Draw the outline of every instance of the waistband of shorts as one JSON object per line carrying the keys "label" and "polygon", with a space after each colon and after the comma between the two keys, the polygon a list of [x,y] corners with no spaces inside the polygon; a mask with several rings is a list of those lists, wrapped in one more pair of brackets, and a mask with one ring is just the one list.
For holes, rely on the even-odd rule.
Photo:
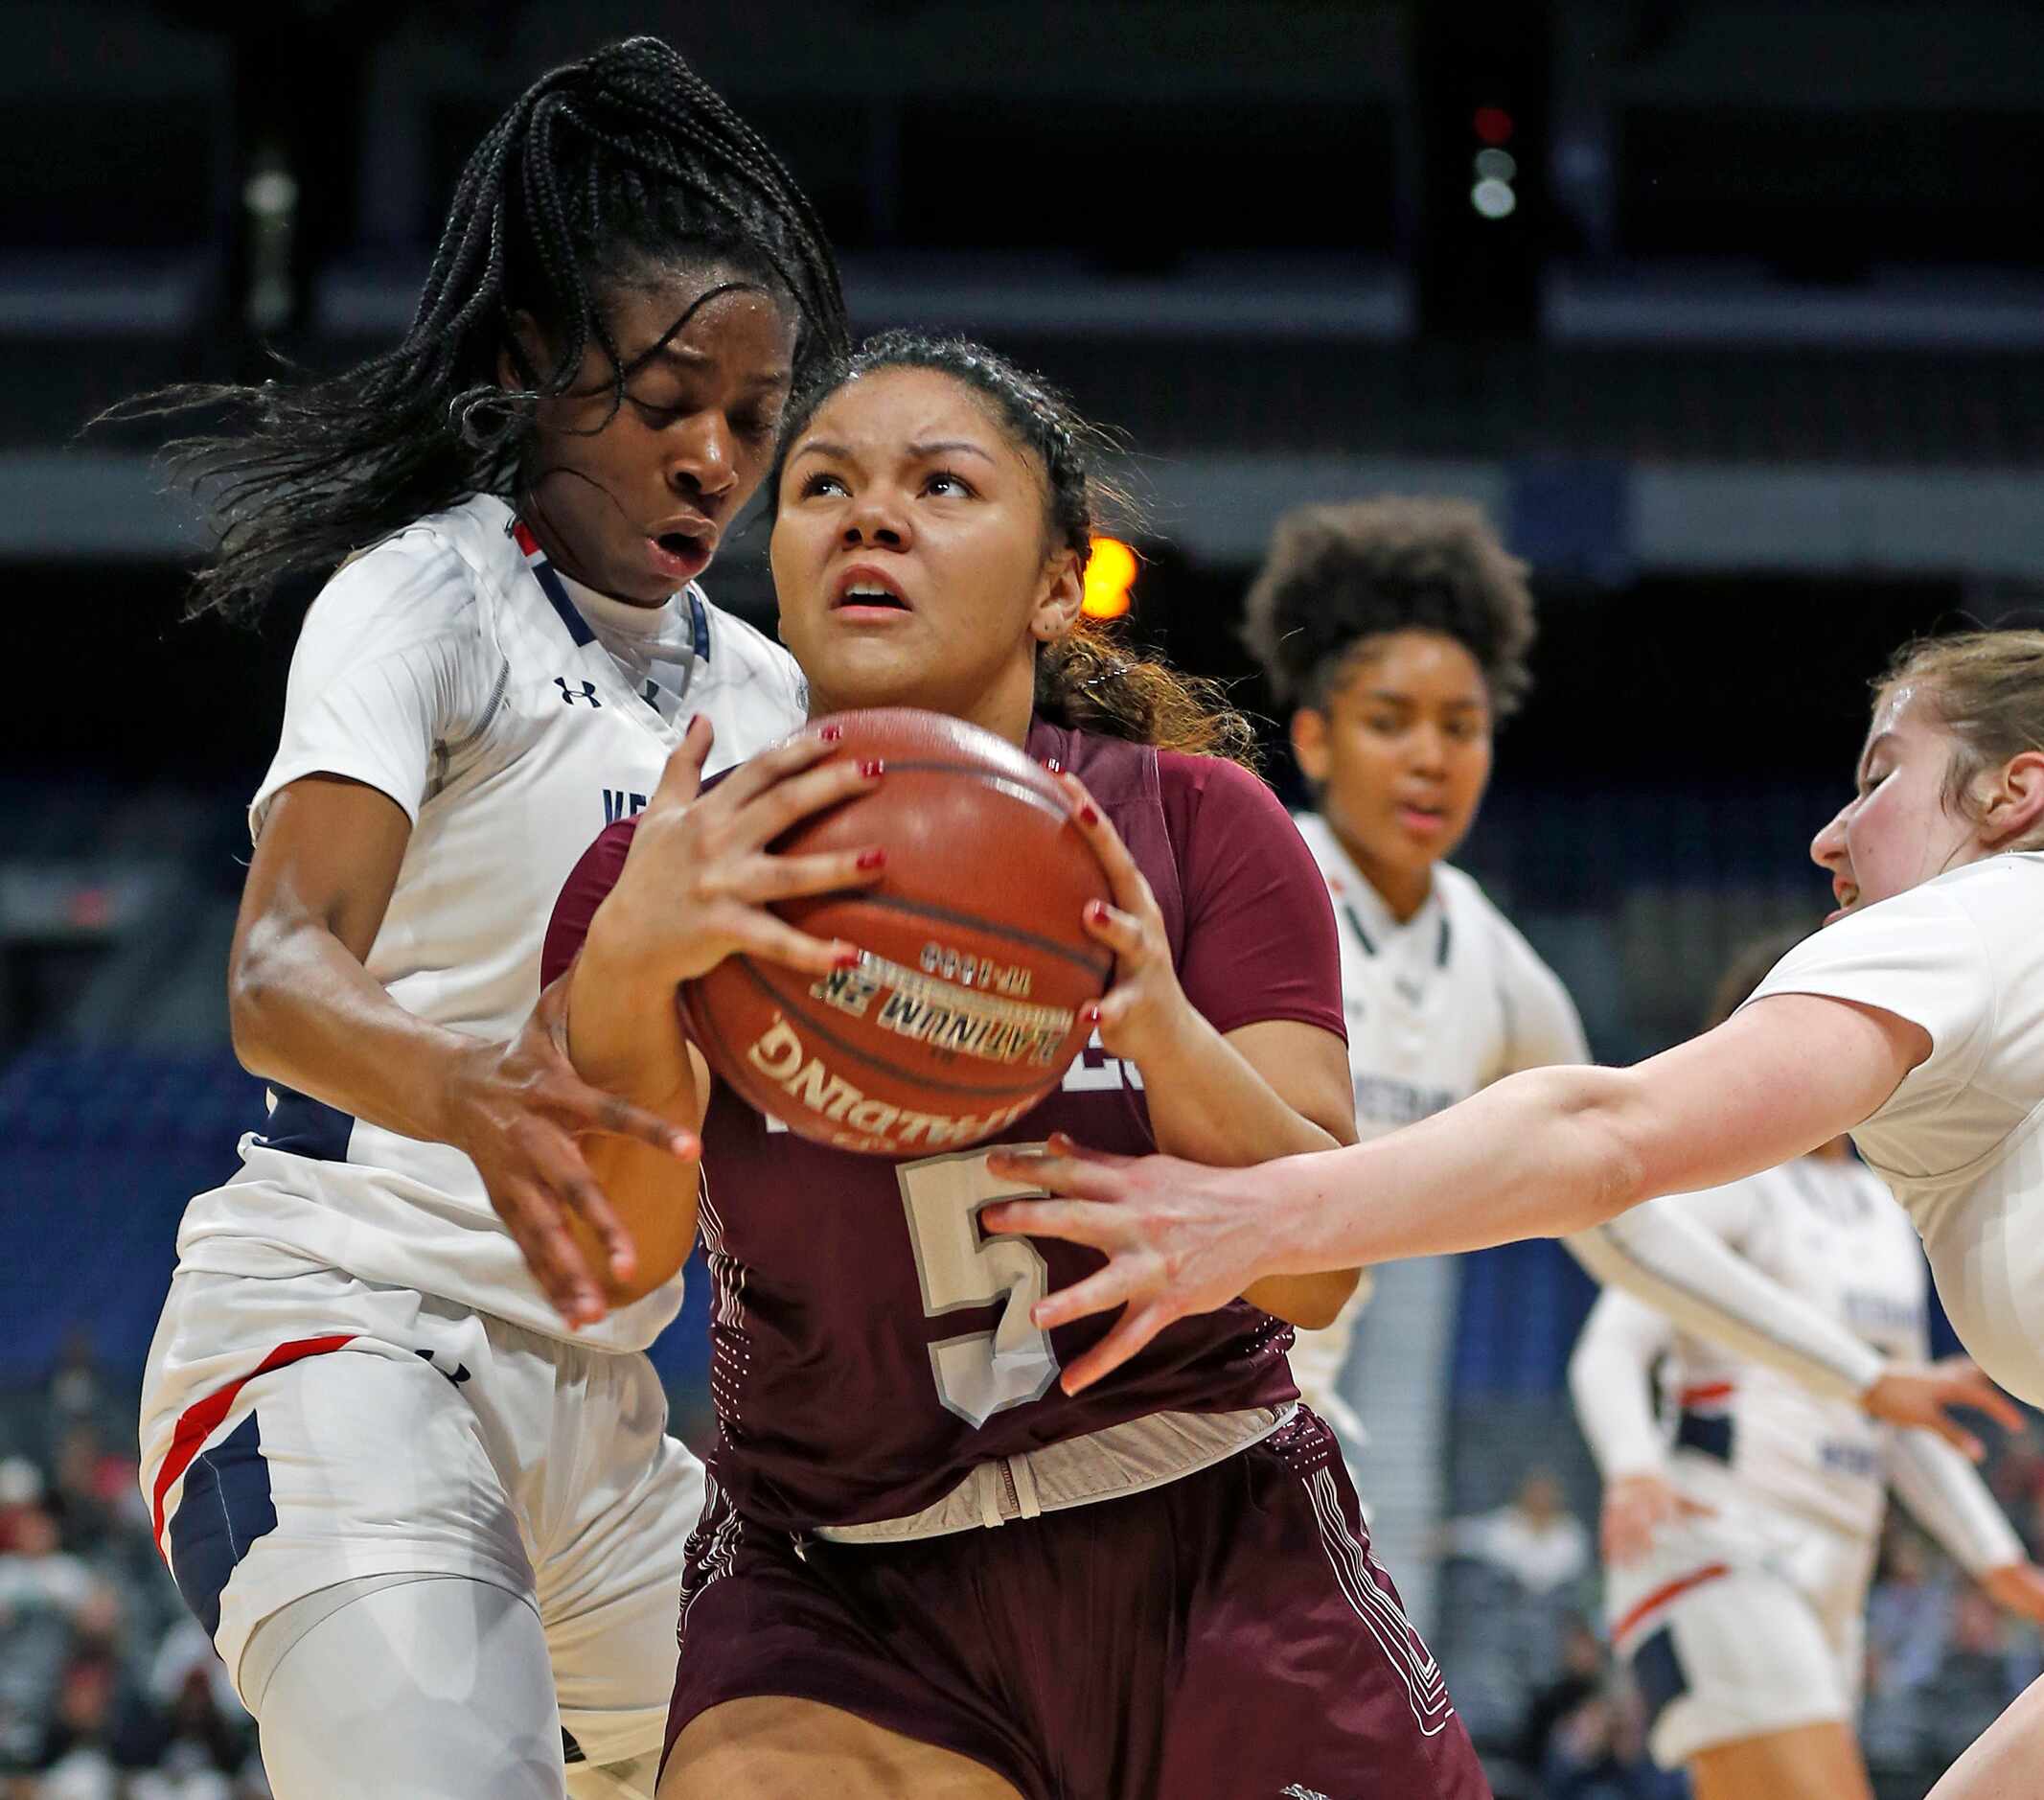
{"label": "waistband of shorts", "polygon": [[1165,1413],[1145,1416],[1077,1438],[978,1465],[948,1493],[915,1514],[860,1524],[814,1528],[810,1535],[831,1542],[879,1544],[902,1542],[983,1528],[1141,1492],[1194,1474],[1271,1436],[1297,1415],[1297,1401],[1217,1414]]}

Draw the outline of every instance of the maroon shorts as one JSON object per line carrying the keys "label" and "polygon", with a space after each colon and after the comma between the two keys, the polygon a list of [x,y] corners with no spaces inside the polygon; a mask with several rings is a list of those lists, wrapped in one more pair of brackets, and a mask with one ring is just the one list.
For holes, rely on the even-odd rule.
{"label": "maroon shorts", "polygon": [[787,1696],[838,1707],[904,1736],[952,1749],[995,1770],[1030,1800],[1488,1800],[1491,1791],[1434,1661],[1407,1622],[1390,1580],[1373,1560],[1331,1430],[1305,1410],[1276,1434],[1207,1469],[1148,1491],[1000,1526],[888,1546],[803,1543],[741,1519],[717,1488],[691,1541],[682,1595],[680,1657],[666,1742],[707,1709],[741,1696]]}

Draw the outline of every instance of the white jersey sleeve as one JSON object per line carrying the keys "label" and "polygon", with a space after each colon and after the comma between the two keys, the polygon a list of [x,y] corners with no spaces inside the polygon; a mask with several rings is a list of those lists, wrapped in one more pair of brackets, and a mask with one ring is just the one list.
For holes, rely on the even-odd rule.
{"label": "white jersey sleeve", "polygon": [[1891,1433],[1887,1467],[1890,1484],[1908,1510],[1971,1577],[2028,1559],[2027,1554],[2000,1506],[1975,1469],[1956,1448],[1925,1430],[1906,1430]]}
{"label": "white jersey sleeve", "polygon": [[1743,1181],[1696,1194],[1665,1197],[1564,1241],[1594,1277],[1661,1310],[1682,1329],[1760,1362],[1825,1396],[1855,1402],[1887,1367],[1883,1353],[1749,1261],[1736,1248],[1751,1228],[1754,1207],[1766,1203],[1752,1185]]}
{"label": "white jersey sleeve", "polygon": [[1932,1040],[1931,1052],[1851,1134],[1862,1153],[1905,1207],[1923,1240],[1942,1300],[1964,1346],[1998,1382],[2033,1404],[2044,1404],[2044,852],[2010,852],[1988,857],[1845,917],[1792,951],[1759,986],[1752,1005],[1783,992],[1824,995],[1886,1010],[1919,1025]]}
{"label": "white jersey sleeve", "polygon": [[374,786],[402,807],[414,827],[429,787],[436,751],[451,749],[481,724],[497,658],[484,653],[474,580],[452,547],[433,535],[413,531],[388,541],[344,566],[315,599],[306,616],[291,662],[279,748],[249,808],[251,837],[258,835],[270,801],[286,785],[311,773],[334,774]]}
{"label": "white jersey sleeve", "polygon": [[1533,950],[1522,935],[1499,915],[1498,951],[1499,989],[1504,1005],[1506,1037],[1503,1074],[1561,1064],[1591,1062],[1592,1056],[1579,1013],[1561,980]]}
{"label": "white jersey sleeve", "polygon": [[1998,997],[1994,958],[1974,917],[1941,879],[1849,915],[1794,946],[1760,982],[1746,1006],[1783,993],[1818,995],[1878,1008],[1918,1025],[1933,1040],[1929,1057],[1909,1073],[1877,1113],[1885,1141],[1907,1140],[1900,1163],[1878,1157],[1877,1165],[1909,1175],[1935,1175],[1975,1159],[1982,1146],[1947,1129],[1952,1101],[1971,1089],[1995,1032]]}
{"label": "white jersey sleeve", "polygon": [[1672,1342],[1673,1330],[1665,1315],[1618,1288],[1606,1286],[1587,1317],[1569,1364],[1569,1383],[1578,1423],[1605,1482],[1628,1475],[1661,1471],[1666,1461],[1666,1444],[1655,1416],[1651,1395],[1651,1374],[1656,1360]]}

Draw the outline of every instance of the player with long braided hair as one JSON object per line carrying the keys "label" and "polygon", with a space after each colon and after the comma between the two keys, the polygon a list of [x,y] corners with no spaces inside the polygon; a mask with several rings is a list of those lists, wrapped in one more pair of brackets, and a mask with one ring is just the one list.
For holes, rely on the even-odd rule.
{"label": "player with long braided hair", "polygon": [[766,472],[795,371],[847,339],[838,275],[815,213],[772,152],[667,45],[642,36],[547,73],[491,129],[465,168],[411,328],[394,350],[330,379],[146,395],[131,415],[227,406],[236,428],[173,446],[173,465],[213,500],[218,545],[197,580],[197,609],[252,615],[297,575],[326,579],[300,630],[278,752],[250,808],[255,843],[228,977],[236,1048],[272,1095],[233,1181],[191,1202],[142,1399],[143,1479],[161,1550],[263,1728],[264,1756],[279,1800],[446,1796],[494,1800],[649,1792],[675,1666],[681,1552],[702,1499],[701,1468],[665,1431],[665,1400],[643,1349],[679,1306],[679,1245],[622,1229],[591,1175],[584,1141],[609,1133],[692,1154],[670,1125],[580,1081],[563,1052],[562,995],[532,1004],[547,907],[580,850],[608,820],[641,807],[694,713],[713,721],[721,759],[758,750],[802,717],[800,678],[780,647],[712,606],[694,583]]}

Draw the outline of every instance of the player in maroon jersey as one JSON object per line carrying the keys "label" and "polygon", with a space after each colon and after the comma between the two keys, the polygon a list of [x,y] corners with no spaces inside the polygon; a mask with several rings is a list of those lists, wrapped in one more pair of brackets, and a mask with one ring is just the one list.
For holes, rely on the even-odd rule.
{"label": "player in maroon jersey", "polygon": [[[697,728],[646,813],[600,838],[564,888],[548,939],[549,976],[582,950],[569,991],[570,1049],[585,1075],[703,1132],[701,1221],[714,1277],[712,1385],[720,1421],[709,1505],[691,1543],[663,1800],[819,1791],[847,1800],[912,1793],[1044,1800],[1486,1795],[1488,1789],[1435,1666],[1372,1559],[1331,1432],[1298,1401],[1285,1358],[1293,1323],[1324,1325],[1352,1286],[1352,1274],[1274,1283],[1175,1327],[1114,1378],[1074,1400],[1056,1377],[1106,1327],[1037,1332],[1029,1305],[1094,1262],[1055,1243],[998,1244],[978,1228],[979,1208],[1016,1189],[988,1175],[987,1149],[899,1160],[853,1155],[796,1138],[711,1082],[670,1004],[675,985],[739,949],[821,975],[841,951],[773,919],[767,899],[864,879],[858,856],[773,858],[763,846],[854,781],[809,733],[698,793],[706,735]],[[785,637],[810,679],[813,712],[911,704],[972,720],[1064,770],[1116,901],[1087,925],[1117,958],[1094,1049],[1002,1142],[1041,1142],[1052,1132],[1230,1165],[1353,1136],[1336,945],[1323,882],[1287,816],[1258,779],[1226,754],[1248,731],[1199,688],[1079,626],[1094,493],[1091,434],[1056,395],[979,347],[896,335],[875,341],[795,405],[774,477],[772,561]],[[690,1204],[672,1159],[594,1145],[608,1191]]]}

